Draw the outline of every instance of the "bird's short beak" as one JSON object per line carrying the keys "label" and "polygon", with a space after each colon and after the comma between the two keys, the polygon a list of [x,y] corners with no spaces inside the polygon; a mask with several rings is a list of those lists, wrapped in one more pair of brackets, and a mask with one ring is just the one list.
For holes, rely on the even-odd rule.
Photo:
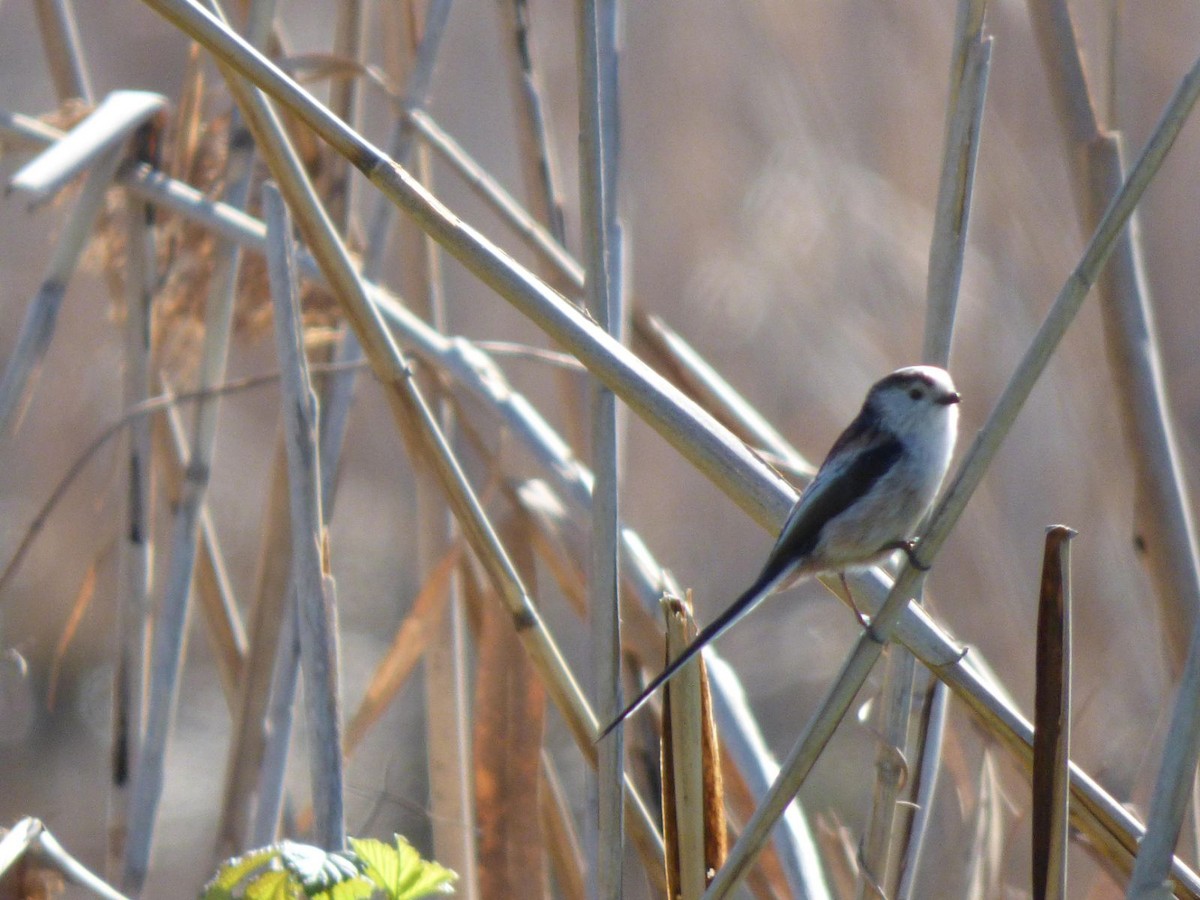
{"label": "bird's short beak", "polygon": [[961,403],[961,395],[957,392],[952,392],[940,398],[939,398],[937,402],[942,405],[951,405]]}

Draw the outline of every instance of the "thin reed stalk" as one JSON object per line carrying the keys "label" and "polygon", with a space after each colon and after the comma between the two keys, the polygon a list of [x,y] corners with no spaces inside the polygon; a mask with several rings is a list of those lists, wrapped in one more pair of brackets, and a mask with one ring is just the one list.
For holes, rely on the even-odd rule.
{"label": "thin reed stalk", "polygon": [[34,5],[42,44],[57,98],[60,103],[76,98],[89,105],[94,102],[88,69],[80,42],[71,0],[35,0]]}
{"label": "thin reed stalk", "polygon": [[[617,0],[581,0],[576,4],[580,133],[580,190],[587,306],[597,323],[613,340],[620,341],[623,300],[620,267],[620,228],[617,217],[618,127]],[[602,721],[611,721],[624,706],[621,682],[620,615],[619,497],[618,432],[615,394],[606,385],[595,383],[590,396],[591,425],[590,438],[594,474],[588,583],[588,618],[597,712]],[[597,877],[597,896],[602,900],[617,900],[622,893],[624,742],[621,728],[599,742],[596,797],[596,849],[589,852]]]}
{"label": "thin reed stalk", "polygon": [[942,741],[945,731],[949,692],[944,682],[933,680],[930,686],[930,701],[926,704],[927,722],[924,731],[923,753],[914,774],[916,781],[913,818],[903,860],[900,867],[901,877],[895,896],[899,900],[911,900],[919,896],[916,892],[917,877],[921,870],[925,840],[929,832],[942,758]]}
{"label": "thin reed stalk", "polygon": [[291,223],[278,190],[268,183],[263,190],[263,204],[268,227],[268,261],[274,310],[276,343],[283,375],[282,392],[288,465],[292,534],[292,583],[299,627],[301,665],[304,674],[312,796],[315,813],[315,842],[328,851],[345,847],[340,691],[338,680],[337,607],[334,584],[329,567],[327,538],[321,506],[318,408],[305,357]]}
{"label": "thin reed stalk", "polygon": [[[108,837],[105,872],[115,879],[124,849],[128,826],[128,795],[133,768],[140,751],[143,730],[147,647],[149,634],[153,539],[153,452],[149,422],[143,417],[130,424],[127,441],[126,506],[119,550],[116,628],[117,652],[113,675],[111,774],[106,812]],[[158,274],[150,205],[129,198],[127,214],[125,357],[122,398],[126,409],[147,401],[151,386],[150,370],[153,299]]]}
{"label": "thin reed stalk", "polygon": [[[201,507],[198,518],[198,547],[193,586],[199,601],[225,699],[230,708],[231,716],[236,713],[238,692],[247,663],[247,641],[239,610],[226,569],[225,559],[209,509],[206,505]],[[164,421],[160,419],[155,434],[158,451],[159,471],[163,471],[166,489],[173,505],[177,504],[185,477],[188,454],[186,430],[177,404],[164,410]]]}
{"label": "thin reed stalk", "polygon": [[[441,615],[433,620],[433,637],[425,653],[427,759],[437,858],[460,874],[455,889],[470,900],[487,894],[487,864],[480,857],[480,848],[490,842],[477,840],[475,823],[478,803],[473,795],[473,757],[477,762],[488,749],[476,746],[471,722],[482,713],[472,710],[469,685],[470,651],[466,611],[459,579],[451,577],[449,602]],[[418,562],[423,573],[433,573],[440,558],[451,548],[455,540],[454,524],[436,479],[422,466],[417,473]],[[423,315],[435,328],[445,331],[447,318],[439,247],[425,235],[416,245],[417,265],[425,283]],[[438,399],[439,424],[452,440],[455,426],[453,411],[430,372],[418,373],[418,382],[427,395]],[[431,187],[432,174],[428,149],[420,146],[416,152],[416,169],[423,183]],[[537,871],[529,872],[534,884]]]}

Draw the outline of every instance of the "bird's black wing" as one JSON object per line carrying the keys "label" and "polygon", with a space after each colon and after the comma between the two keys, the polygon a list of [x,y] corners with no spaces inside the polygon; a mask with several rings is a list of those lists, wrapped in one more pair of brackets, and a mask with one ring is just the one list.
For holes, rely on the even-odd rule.
{"label": "bird's black wing", "polygon": [[[881,441],[874,430],[852,435],[853,423],[834,446],[826,463],[797,503],[764,565],[763,576],[769,576],[783,572],[797,561],[805,559],[815,550],[825,524],[839,516],[869,492],[872,488],[892,467],[903,452],[903,445],[894,436]],[[828,460],[836,458],[841,448],[848,448],[860,440],[870,447],[856,453],[849,448],[850,461],[838,470],[826,472]]]}
{"label": "bird's black wing", "polygon": [[[894,463],[904,449],[898,440],[877,441],[876,432],[862,427],[860,415],[841,435],[822,468],[791,514],[761,573],[752,585],[697,636],[688,647],[645,687],[638,697],[601,732],[600,738],[607,736],[617,725],[642,706],[656,690],[668,681],[708,643],[718,637],[750,611],[780,583],[792,575],[794,566],[814,550],[824,524],[844,511],[869,491]],[[875,445],[852,456],[851,460],[841,472],[826,471],[828,461],[836,456],[839,450],[853,452],[851,445],[860,441]]]}

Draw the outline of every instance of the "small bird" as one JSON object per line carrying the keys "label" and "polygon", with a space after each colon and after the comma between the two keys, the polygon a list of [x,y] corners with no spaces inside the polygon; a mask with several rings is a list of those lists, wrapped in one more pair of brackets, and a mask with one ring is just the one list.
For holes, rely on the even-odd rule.
{"label": "small bird", "polygon": [[824,573],[839,573],[849,596],[844,575],[846,570],[873,565],[902,549],[916,565],[914,530],[931,506],[945,477],[957,436],[959,394],[946,370],[929,365],[900,368],[871,386],[860,412],[835,442],[810,485],[795,504],[757,580],[697,637],[600,735],[601,739],[641,706],[707,644],[726,631],[767,596],[806,577]]}

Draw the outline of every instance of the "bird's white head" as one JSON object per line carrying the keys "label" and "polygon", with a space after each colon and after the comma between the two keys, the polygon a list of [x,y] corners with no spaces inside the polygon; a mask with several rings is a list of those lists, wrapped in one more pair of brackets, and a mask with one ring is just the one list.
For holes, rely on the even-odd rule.
{"label": "bird's white head", "polygon": [[952,443],[957,430],[959,395],[948,372],[935,366],[912,366],[899,369],[877,382],[870,390],[864,405],[883,429],[903,439],[934,439],[947,434]]}

